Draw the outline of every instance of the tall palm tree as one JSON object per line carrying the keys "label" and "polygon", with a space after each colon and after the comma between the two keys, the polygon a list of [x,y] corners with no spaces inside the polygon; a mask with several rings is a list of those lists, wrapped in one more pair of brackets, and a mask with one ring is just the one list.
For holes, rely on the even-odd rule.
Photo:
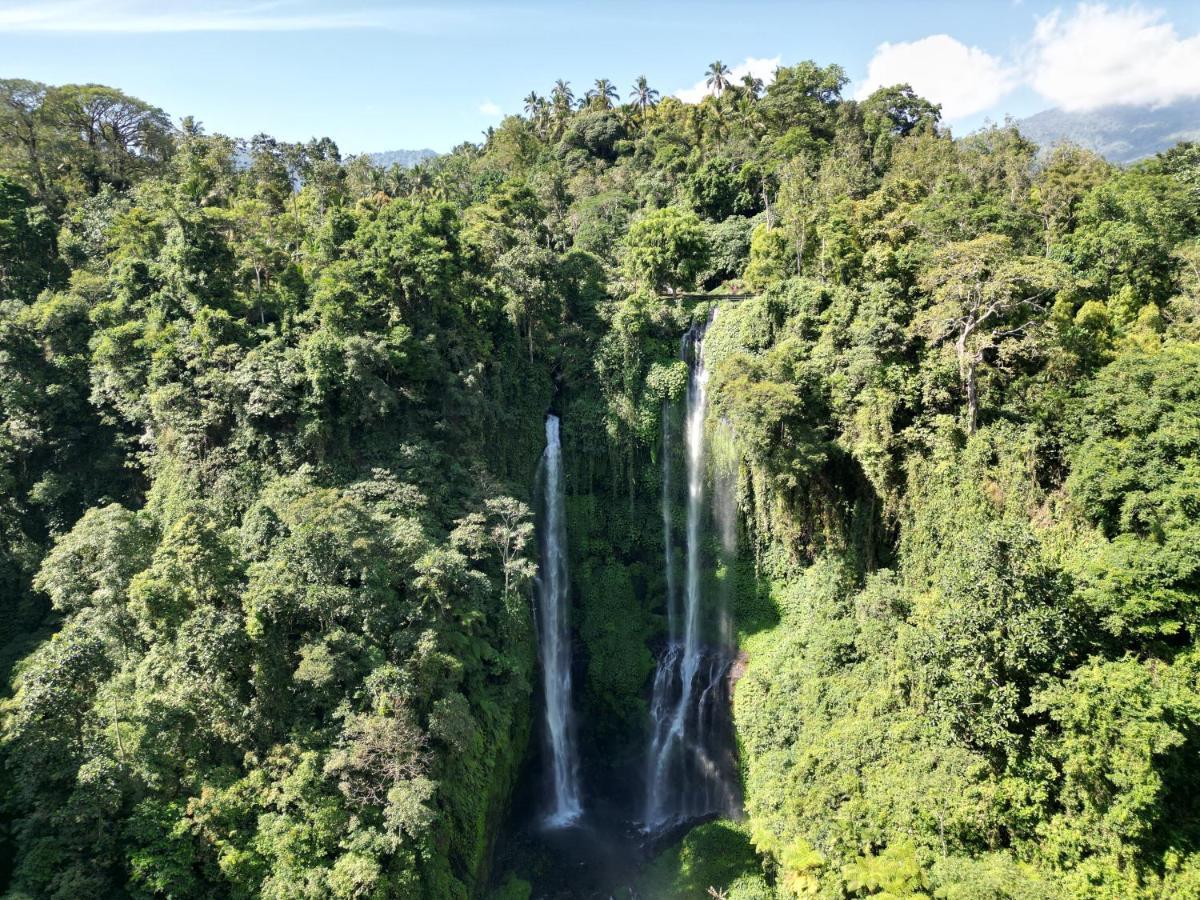
{"label": "tall palm tree", "polygon": [[746,95],[752,98],[758,98],[764,89],[764,83],[762,79],[754,76],[753,74],[748,73],[741,79],[741,86]]}
{"label": "tall palm tree", "polygon": [[552,103],[556,118],[564,118],[571,110],[575,99],[570,87],[569,82],[559,79],[555,83],[551,93]]}
{"label": "tall palm tree", "polygon": [[706,84],[718,97],[730,84],[729,77],[731,73],[730,69],[723,64],[720,59],[710,64],[706,74]]}
{"label": "tall palm tree", "polygon": [[[448,202],[454,194],[454,186],[451,174],[444,168],[434,176],[431,186],[430,192],[435,199],[445,202]],[[490,139],[490,135],[485,131],[485,135]],[[490,133],[493,129],[490,126],[488,130]]]}
{"label": "tall palm tree", "polygon": [[524,99],[524,110],[528,119],[538,133],[545,133],[549,122],[550,105],[546,99],[532,90]]}
{"label": "tall palm tree", "polygon": [[655,106],[658,102],[659,92],[649,87],[646,75],[639,76],[629,97],[635,106],[639,108],[644,118],[647,109]]}
{"label": "tall palm tree", "polygon": [[390,197],[402,197],[412,192],[413,181],[410,177],[410,172],[398,164],[393,164],[386,172],[384,190]]}
{"label": "tall palm tree", "polygon": [[587,93],[586,98],[591,104],[603,109],[611,109],[613,104],[619,97],[618,91],[612,83],[605,78],[595,80],[594,88]]}

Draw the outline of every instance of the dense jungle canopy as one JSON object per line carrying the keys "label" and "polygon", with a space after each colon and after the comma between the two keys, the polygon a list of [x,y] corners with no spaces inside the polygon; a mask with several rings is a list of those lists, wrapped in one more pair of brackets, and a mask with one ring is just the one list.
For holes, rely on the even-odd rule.
{"label": "dense jungle canopy", "polygon": [[0,871],[9,898],[528,898],[539,882],[501,848],[537,745],[533,493],[547,410],[561,417],[583,769],[594,786],[614,778],[644,752],[655,643],[663,636],[662,411],[688,387],[679,338],[719,304],[706,338],[713,461],[735,482],[740,553],[724,570],[740,654],[732,700],[745,816],[696,824],[622,886],[644,898],[1200,898],[1200,147],[1186,144],[1125,169],[1069,145],[1040,150],[1007,125],[956,138],[939,123],[939,109],[901,85],[851,101],[839,66],[782,67],[769,86],[710,67],[711,96],[689,105],[639,82],[626,97],[604,78],[579,97],[562,81],[475,142],[406,170],[341,156],[334,141],[233,140],[108,87],[0,80],[0,665],[3,676]]}

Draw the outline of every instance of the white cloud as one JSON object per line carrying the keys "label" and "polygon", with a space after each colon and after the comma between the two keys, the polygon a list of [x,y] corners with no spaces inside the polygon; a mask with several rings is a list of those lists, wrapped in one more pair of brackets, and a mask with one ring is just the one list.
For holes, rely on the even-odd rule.
{"label": "white cloud", "polygon": [[477,108],[480,113],[490,118],[502,118],[503,112],[500,106],[490,100],[486,100]]}
{"label": "white cloud", "polygon": [[1162,11],[1132,5],[1113,7],[1103,4],[1081,3],[1068,13],[1058,10],[1037,20],[1035,28],[1015,59],[1006,59],[966,45],[946,34],[933,35],[910,42],[880,44],[869,64],[867,76],[855,92],[860,100],[878,87],[907,82],[920,94],[943,105],[943,118],[950,122],[984,112],[994,112],[1000,101],[1019,85],[1029,87],[1051,105],[1074,111],[1121,104],[1158,105],[1200,96],[1200,35],[1180,35]]}
{"label": "white cloud", "polygon": [[1099,4],[1081,4],[1066,18],[1058,11],[1038,20],[1027,60],[1029,82],[1033,89],[1055,105],[1068,110],[1085,110],[1112,104],[1136,104],[1159,105],[1200,95],[1200,34],[1182,38],[1171,23],[1164,21],[1163,13],[1134,6],[1113,9]]}
{"label": "white cloud", "polygon": [[0,3],[0,32],[135,33],[219,32],[247,32],[380,29],[417,33],[430,33],[465,24],[470,18],[464,14],[430,7],[399,9],[367,8],[336,11],[310,11],[292,0],[253,3],[199,2],[166,3],[143,0],[45,0],[38,2]]}
{"label": "white cloud", "polygon": [[885,43],[879,46],[869,64],[866,79],[857,87],[856,96],[861,100],[878,88],[907,82],[919,94],[941,105],[943,119],[950,122],[990,109],[1017,86],[1017,72],[1011,65],[977,47],[969,47],[947,34],[937,34],[911,42]]}
{"label": "white cloud", "polygon": [[[764,84],[768,84],[773,80],[775,70],[780,64],[780,55],[770,58],[763,58],[747,57],[743,63],[733,66],[730,71],[730,80],[737,84],[747,73],[763,80]],[[674,96],[688,103],[698,103],[711,92],[706,83],[706,79],[701,79],[689,88],[679,89],[674,92]]]}

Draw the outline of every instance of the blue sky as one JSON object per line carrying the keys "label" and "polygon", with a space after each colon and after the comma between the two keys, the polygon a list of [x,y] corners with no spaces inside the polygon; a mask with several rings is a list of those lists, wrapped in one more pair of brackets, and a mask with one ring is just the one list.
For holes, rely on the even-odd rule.
{"label": "blue sky", "polygon": [[209,129],[244,137],[262,131],[290,141],[328,134],[347,152],[427,147],[443,151],[464,140],[475,140],[504,113],[517,112],[530,89],[546,94],[556,78],[567,78],[579,94],[597,77],[609,77],[625,92],[642,73],[664,94],[680,91],[693,98],[706,65],[714,59],[761,73],[805,59],[842,64],[851,80],[846,94],[862,93],[876,83],[909,82],[942,105],[957,133],[1009,113],[1019,116],[1052,106],[1086,109],[1112,102],[1162,103],[1200,95],[1200,2],[1082,4],[1005,0],[813,2],[573,3],[381,3],[377,0],[178,0],[0,0],[0,77],[25,77],[50,83],[97,82],[115,86],[162,107],[175,118],[191,113]]}

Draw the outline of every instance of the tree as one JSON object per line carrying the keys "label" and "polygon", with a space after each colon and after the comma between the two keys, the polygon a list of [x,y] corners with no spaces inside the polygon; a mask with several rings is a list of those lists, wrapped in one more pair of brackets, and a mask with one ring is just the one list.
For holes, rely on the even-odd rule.
{"label": "tree", "polygon": [[647,77],[643,75],[638,77],[633,89],[628,97],[640,111],[644,119],[648,109],[656,106],[658,102],[659,92],[649,87]]}
{"label": "tree", "polygon": [[843,69],[836,65],[822,67],[811,61],[805,61],[794,66],[777,68],[774,78],[758,108],[765,122],[786,146],[801,138],[831,140],[834,134],[836,109],[841,99],[841,91],[848,80]]}
{"label": "tree", "polygon": [[[0,163],[24,170],[29,183],[42,203],[49,204],[51,200],[45,170],[50,161],[48,154],[51,150],[44,145],[50,140],[42,112],[48,88],[43,84],[22,79],[0,79]],[[15,151],[17,159],[4,160],[7,154]]]}
{"label": "tree", "polygon": [[1048,716],[1055,724],[1056,737],[1041,749],[1051,757],[1061,775],[1058,812],[1041,830],[1048,852],[1065,870],[1077,870],[1072,881],[1118,887],[1123,879],[1121,873],[1137,855],[1135,849],[1156,825],[1170,819],[1172,790],[1195,789],[1195,777],[1190,765],[1189,737],[1198,725],[1197,693],[1189,665],[1172,665],[1158,658],[1142,659],[1130,655],[1114,660],[1093,657],[1060,682],[1051,683],[1037,697],[1032,711]]}
{"label": "tree", "polygon": [[778,284],[788,277],[794,268],[792,261],[792,254],[784,231],[779,228],[771,228],[764,224],[760,224],[754,229],[749,250],[749,260],[743,275],[746,284],[752,290],[759,291]]}
{"label": "tree", "polygon": [[1016,256],[1010,239],[997,235],[985,235],[973,240],[949,244],[935,252],[931,267],[921,275],[921,286],[930,293],[933,303],[917,320],[933,346],[952,340],[967,405],[967,432],[974,433],[978,421],[978,368],[994,356],[994,351],[1003,340],[1027,336],[1040,320],[1064,277],[1059,267],[1041,258]]}
{"label": "tree", "polygon": [[823,210],[820,184],[813,170],[814,166],[812,159],[807,153],[799,153],[781,167],[778,174],[779,188],[777,206],[782,222],[782,229],[789,237],[795,261],[794,274],[801,274],[809,254],[809,243]]}
{"label": "tree", "polygon": [[600,109],[611,109],[619,95],[615,86],[607,78],[596,79],[593,89],[589,90],[585,97],[589,104]]}
{"label": "tree", "polygon": [[626,241],[624,264],[626,273],[630,279],[654,290],[667,289],[673,293],[693,287],[697,276],[706,264],[710,250],[707,237],[698,217],[677,207],[669,207],[652,212],[631,226]]}
{"label": "tree", "polygon": [[1200,213],[1189,189],[1173,176],[1135,170],[1125,171],[1094,186],[1072,211],[1076,227],[1053,247],[1053,256],[1065,262],[1077,273],[1081,281],[1108,300],[1112,318],[1122,327],[1131,323],[1146,302],[1162,305],[1169,299],[1178,263],[1171,249],[1193,232]]}
{"label": "tree", "polygon": [[940,119],[941,107],[916,94],[908,83],[887,87],[882,87],[876,90],[859,105],[864,115],[864,126],[869,137],[884,131],[903,137],[919,130],[935,127]]}
{"label": "tree", "polygon": [[114,89],[92,84],[56,86],[47,92],[44,102],[45,114],[51,123],[71,138],[66,150],[66,163],[82,180],[89,194],[97,194],[102,184],[111,184],[119,188],[129,187],[141,173],[159,168],[172,151],[170,120],[162,110]]}
{"label": "tree", "polygon": [[500,557],[503,576],[503,589],[506,597],[526,584],[535,574],[536,566],[524,554],[534,532],[530,511],[525,504],[510,497],[500,497],[487,500],[485,506],[494,523],[489,531],[489,537]]}
{"label": "tree", "polygon": [[729,77],[731,73],[730,69],[719,60],[710,64],[706,72],[706,85],[716,96],[720,96],[730,85]]}
{"label": "tree", "polygon": [[750,73],[746,73],[742,78],[741,83],[741,89],[748,98],[756,100],[760,97],[764,89],[764,80]]}
{"label": "tree", "polygon": [[551,103],[555,119],[560,123],[566,119],[571,113],[575,99],[569,83],[564,80],[560,79],[555,82],[551,95]]}
{"label": "tree", "polygon": [[1080,205],[1087,194],[1111,174],[1111,168],[1102,158],[1081,148],[1070,145],[1059,145],[1052,150],[1035,177],[1030,197],[1040,213],[1047,251],[1075,229]]}
{"label": "tree", "polygon": [[928,900],[927,879],[921,868],[915,849],[909,844],[892,844],[878,855],[867,853],[842,869],[847,890],[857,895],[863,891],[869,891],[869,895],[890,900]]}
{"label": "tree", "polygon": [[388,697],[382,702],[382,711],[354,715],[344,726],[341,747],[332,754],[326,765],[326,772],[338,779],[338,787],[349,800],[359,806],[383,806],[393,791],[404,782],[421,778],[428,772],[429,760],[426,735],[416,726],[400,698]]}
{"label": "tree", "polygon": [[133,625],[126,602],[128,588],[133,577],[149,564],[154,534],[137,515],[116,504],[88,510],[67,534],[61,536],[46,556],[34,581],[35,588],[48,596],[55,610],[63,614],[77,613],[85,609],[95,609],[106,624],[113,627],[112,636],[119,637],[127,648],[133,644]]}

